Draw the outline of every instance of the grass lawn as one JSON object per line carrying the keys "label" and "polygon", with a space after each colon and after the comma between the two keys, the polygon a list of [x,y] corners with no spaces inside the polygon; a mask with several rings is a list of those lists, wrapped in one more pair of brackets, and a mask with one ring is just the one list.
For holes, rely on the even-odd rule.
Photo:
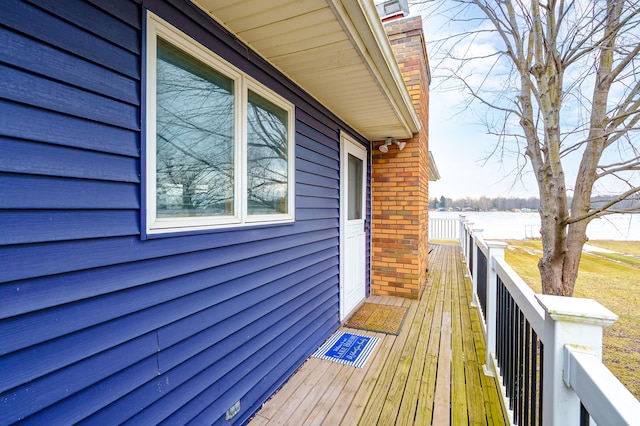
{"label": "grass lawn", "polygon": [[[617,253],[583,253],[578,278],[573,296],[595,299],[620,317],[611,327],[604,328],[603,362],[636,397],[640,399],[640,242],[602,241],[589,241],[588,245],[615,251]],[[537,292],[541,292],[540,277],[537,264],[542,252],[540,241],[508,241],[509,246],[505,253],[506,260],[523,279]]]}

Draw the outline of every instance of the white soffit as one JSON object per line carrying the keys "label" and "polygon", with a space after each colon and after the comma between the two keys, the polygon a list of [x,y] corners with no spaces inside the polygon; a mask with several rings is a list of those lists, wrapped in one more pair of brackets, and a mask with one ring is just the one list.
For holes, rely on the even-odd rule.
{"label": "white soffit", "polygon": [[411,137],[420,130],[420,123],[409,96],[374,4],[371,0],[192,0],[215,19],[352,127],[370,140],[381,140],[388,136],[400,139]]}

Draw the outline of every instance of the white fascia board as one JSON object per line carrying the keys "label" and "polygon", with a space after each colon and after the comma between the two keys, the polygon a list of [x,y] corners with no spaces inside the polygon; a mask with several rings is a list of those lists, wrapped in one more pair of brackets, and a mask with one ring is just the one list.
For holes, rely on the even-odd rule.
{"label": "white fascia board", "polygon": [[382,23],[379,17],[373,0],[326,0],[358,49],[361,56],[378,82],[383,92],[387,95],[406,131],[405,135],[387,135],[398,138],[411,138],[421,130],[421,124],[412,102]]}
{"label": "white fascia board", "polygon": [[435,159],[431,151],[429,151],[428,155],[429,163],[428,161],[429,179],[431,181],[436,181],[440,179],[441,177],[437,168],[435,161]]}

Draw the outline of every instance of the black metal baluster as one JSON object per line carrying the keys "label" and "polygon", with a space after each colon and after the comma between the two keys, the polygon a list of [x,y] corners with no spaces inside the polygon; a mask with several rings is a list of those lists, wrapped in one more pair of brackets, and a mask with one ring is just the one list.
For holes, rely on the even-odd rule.
{"label": "black metal baluster", "polygon": [[518,306],[518,316],[519,314],[518,323],[518,380],[516,384],[518,399],[517,398],[518,406],[518,424],[522,425],[522,407],[524,407],[524,377],[526,373],[524,362],[524,315]]}
{"label": "black metal baluster", "polygon": [[521,368],[521,329],[520,325],[521,317],[521,312],[518,305],[516,303],[516,320],[514,333],[515,339],[515,348],[514,346],[515,354],[514,381],[514,419],[516,420],[516,424],[521,424],[518,420],[519,412],[521,404],[521,396],[520,392],[521,384],[520,380]]}
{"label": "black metal baluster", "polygon": [[542,424],[543,400],[543,385],[544,379],[543,381],[544,375],[543,373],[544,369],[544,344],[539,340],[539,356],[540,360],[539,379],[539,390],[538,407],[539,413],[538,411],[539,424]]}
{"label": "black metal baluster", "polygon": [[473,243],[473,239],[470,233],[468,235],[468,240],[467,257],[469,260],[469,264],[468,262],[469,267],[469,271],[472,272],[472,257]]}
{"label": "black metal baluster", "polygon": [[517,357],[518,353],[517,349],[518,313],[518,309],[514,299],[510,297],[512,309],[511,326],[511,346],[510,350],[512,354],[512,360],[510,376],[511,386],[511,395],[510,408],[514,409],[516,404],[517,396],[516,381],[517,383],[517,365],[518,361]]}
{"label": "black metal baluster", "polygon": [[505,291],[505,297],[504,304],[505,302],[504,332],[504,336],[505,340],[504,345],[504,351],[503,384],[505,387],[505,392],[507,397],[509,397],[509,373],[510,369],[509,358],[509,349],[510,335],[509,331],[510,317],[510,311],[509,296],[507,291]]}
{"label": "black metal baluster", "polygon": [[477,269],[477,294],[480,305],[482,309],[482,313],[485,318],[485,325],[486,323],[486,318],[487,314],[486,310],[487,290],[487,259],[483,252],[478,248]]}
{"label": "black metal baluster", "polygon": [[509,408],[513,410],[513,378],[514,356],[513,346],[514,346],[513,332],[514,328],[513,319],[514,315],[513,314],[513,299],[509,293],[508,296],[507,304],[508,314],[507,345],[507,355],[506,378],[507,396],[509,399]]}
{"label": "black metal baluster", "polygon": [[514,410],[517,398],[516,388],[517,374],[517,335],[518,327],[517,323],[518,315],[518,309],[514,299],[510,295],[511,311],[511,328],[510,332],[511,336],[511,344],[510,350],[512,355],[512,359],[510,372],[511,392],[510,408]]}
{"label": "black metal baluster", "polygon": [[531,389],[531,384],[533,377],[537,372],[531,368],[531,338],[532,328],[528,321],[525,318],[525,358],[524,362],[525,366],[524,402],[522,414],[523,424],[532,424],[527,420],[530,418],[529,414],[529,410],[532,400],[535,396]]}
{"label": "black metal baluster", "polygon": [[503,364],[502,360],[503,350],[502,343],[503,345],[503,334],[502,330],[503,316],[503,285],[501,280],[497,277],[496,296],[497,309],[496,314],[496,354],[497,364],[500,369]]}
{"label": "black metal baluster", "polygon": [[580,407],[580,426],[589,426],[590,424],[590,416],[587,410],[581,402]]}

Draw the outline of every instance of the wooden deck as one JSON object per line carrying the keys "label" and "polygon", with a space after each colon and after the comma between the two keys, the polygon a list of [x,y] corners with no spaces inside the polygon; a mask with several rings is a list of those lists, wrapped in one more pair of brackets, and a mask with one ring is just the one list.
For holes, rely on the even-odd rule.
{"label": "wooden deck", "polygon": [[432,246],[428,284],[420,301],[375,296],[369,297],[368,302],[408,306],[409,310],[400,334],[396,336],[357,330],[358,333],[377,336],[382,339],[363,368],[357,368],[310,357],[287,383],[269,400],[251,421],[250,425],[430,425],[504,425],[505,421],[495,380],[483,374],[484,354],[484,339],[476,308],[470,308],[471,296],[471,283],[465,275],[459,247],[455,245],[440,244]]}

